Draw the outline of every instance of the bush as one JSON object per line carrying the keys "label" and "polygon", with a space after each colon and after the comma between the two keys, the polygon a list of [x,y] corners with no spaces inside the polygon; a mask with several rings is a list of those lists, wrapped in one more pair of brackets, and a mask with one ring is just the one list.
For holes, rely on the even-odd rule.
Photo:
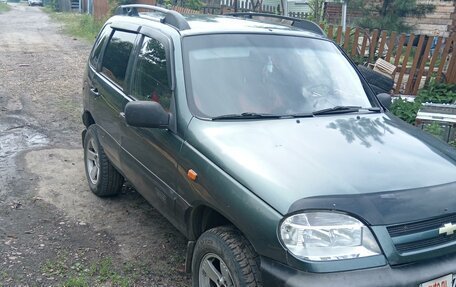
{"label": "bush", "polygon": [[417,113],[421,105],[421,101],[420,103],[416,98],[414,102],[410,102],[401,98],[395,100],[392,104],[390,108],[390,110],[392,113],[400,118],[410,124],[414,124]]}
{"label": "bush", "polygon": [[[401,98],[394,101],[391,106],[390,111],[403,120],[411,124],[414,124],[418,112],[423,102],[424,103],[430,102],[438,104],[456,104],[456,85],[452,84],[438,83],[432,83],[419,92],[414,102],[410,102]],[[441,126],[437,123],[433,123],[425,128],[426,131],[435,136],[439,136],[441,133]],[[448,143],[456,148],[456,141],[454,140]]]}
{"label": "bush", "polygon": [[456,85],[453,84],[435,83],[430,85],[425,89],[421,90],[417,97],[422,103],[431,102],[433,103],[448,104],[456,103]]}
{"label": "bush", "polygon": [[452,84],[438,83],[430,83],[427,87],[420,91],[416,98],[414,102],[410,102],[402,99],[401,98],[394,101],[390,108],[391,112],[403,120],[411,124],[415,122],[416,115],[422,103],[432,102],[438,104],[449,104],[456,103],[456,85]]}

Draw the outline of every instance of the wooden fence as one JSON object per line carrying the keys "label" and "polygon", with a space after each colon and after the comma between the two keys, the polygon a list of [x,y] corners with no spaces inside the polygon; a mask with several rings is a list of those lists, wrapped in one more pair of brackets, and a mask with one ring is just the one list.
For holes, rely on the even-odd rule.
{"label": "wooden fence", "polygon": [[411,34],[409,35],[392,32],[375,30],[371,31],[365,29],[348,27],[344,33],[342,27],[330,25],[326,27],[322,26],[327,32],[328,38],[332,39],[343,48],[350,57],[357,63],[370,64],[375,64],[378,58],[382,58],[397,67],[396,71],[393,76],[395,83],[394,92],[403,94],[416,95],[418,90],[431,80],[440,81],[445,81],[451,83],[456,83],[456,57],[454,53],[456,46],[456,32],[447,38],[434,36],[418,35]]}

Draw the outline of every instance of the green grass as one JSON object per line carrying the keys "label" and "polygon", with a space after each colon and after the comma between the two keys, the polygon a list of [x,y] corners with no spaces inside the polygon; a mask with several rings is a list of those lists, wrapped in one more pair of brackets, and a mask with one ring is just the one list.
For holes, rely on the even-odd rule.
{"label": "green grass", "polygon": [[76,277],[72,277],[67,280],[63,285],[63,287],[89,287],[89,285],[84,277],[80,276]]}
{"label": "green grass", "polygon": [[10,6],[5,3],[0,3],[0,13],[9,11],[11,9]]}
{"label": "green grass", "polygon": [[62,12],[57,12],[53,11],[51,7],[46,7],[44,10],[49,13],[50,17],[56,21],[63,24],[64,29],[65,33],[75,37],[85,39],[90,42],[94,41],[99,31],[102,27],[105,21],[103,20],[95,20],[91,15],[85,14]]}
{"label": "green grass", "polygon": [[139,276],[137,269],[140,267],[128,264],[118,266],[114,266],[111,259],[107,258],[91,262],[89,266],[81,262],[69,262],[72,260],[65,255],[59,255],[56,259],[48,261],[42,266],[41,271],[45,276],[57,276],[63,280],[60,286],[65,287],[79,287],[98,286],[102,285],[123,287],[132,286]]}

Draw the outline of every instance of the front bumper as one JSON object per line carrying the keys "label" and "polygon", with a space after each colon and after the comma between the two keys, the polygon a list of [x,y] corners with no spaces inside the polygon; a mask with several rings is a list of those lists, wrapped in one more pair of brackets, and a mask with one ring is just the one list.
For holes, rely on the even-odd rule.
{"label": "front bumper", "polygon": [[358,270],[342,272],[322,273],[313,273],[301,271],[265,257],[261,257],[261,270],[264,287],[278,287],[283,286],[292,287],[315,286],[323,287],[328,286],[373,287],[388,287],[413,286],[418,287],[421,283],[450,274],[456,274],[456,254],[453,254],[417,263],[412,263],[391,267],[388,265],[380,267]]}

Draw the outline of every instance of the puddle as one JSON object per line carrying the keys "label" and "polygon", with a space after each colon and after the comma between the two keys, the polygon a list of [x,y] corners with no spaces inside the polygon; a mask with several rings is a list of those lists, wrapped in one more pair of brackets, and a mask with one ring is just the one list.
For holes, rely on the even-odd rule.
{"label": "puddle", "polygon": [[19,177],[18,172],[20,172],[17,168],[15,162],[15,157],[18,153],[32,148],[36,148],[46,146],[49,142],[46,136],[42,133],[38,132],[36,128],[29,124],[27,120],[18,116],[2,116],[0,119],[0,184],[0,195],[1,195],[8,190],[8,185],[13,182]]}
{"label": "puddle", "polygon": [[35,129],[27,123],[27,121],[19,117],[9,116],[1,119],[0,124],[0,159],[3,159],[15,156],[19,152],[32,148],[40,147],[44,146],[48,143],[48,139],[44,134],[40,133]]}

